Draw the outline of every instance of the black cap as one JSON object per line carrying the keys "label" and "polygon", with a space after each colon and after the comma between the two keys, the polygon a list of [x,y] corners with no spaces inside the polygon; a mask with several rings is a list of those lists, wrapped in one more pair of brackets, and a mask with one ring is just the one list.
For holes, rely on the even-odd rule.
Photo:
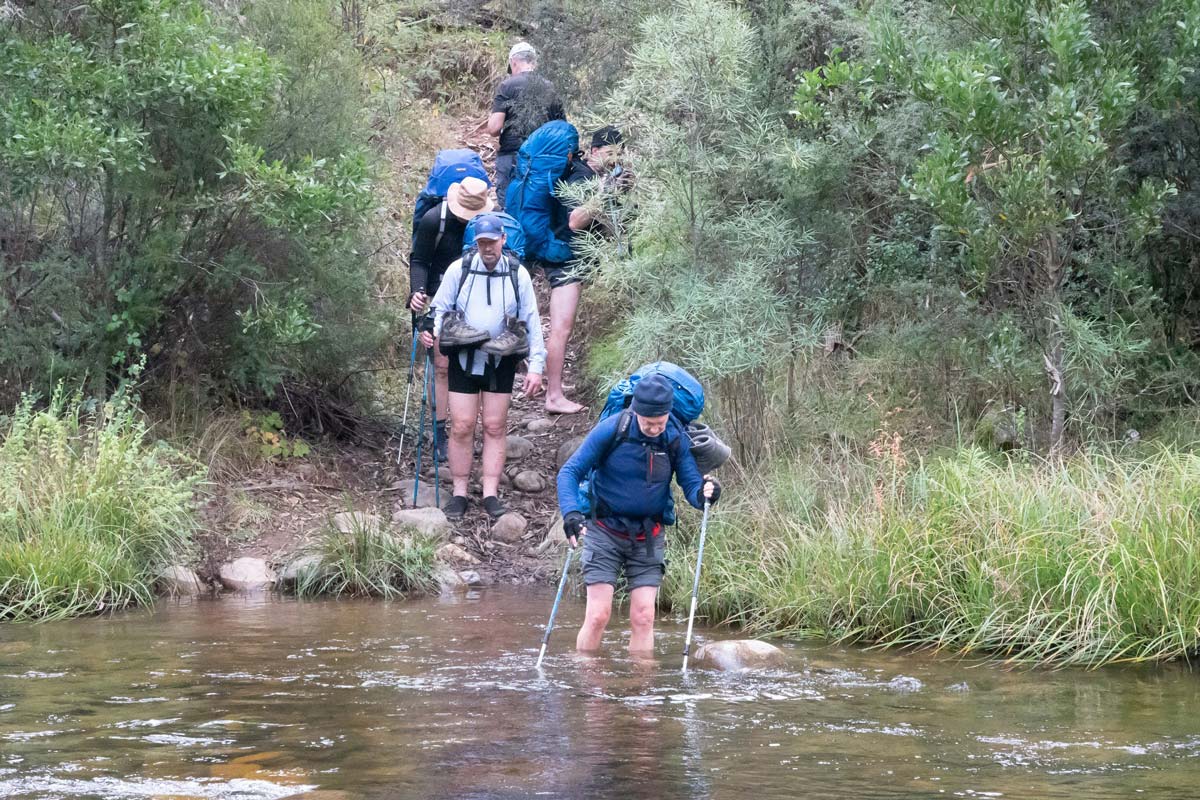
{"label": "black cap", "polygon": [[632,410],[637,414],[647,417],[657,417],[669,414],[673,408],[674,392],[669,382],[658,374],[651,374],[638,381],[633,391]]}
{"label": "black cap", "polygon": [[610,126],[606,126],[597,130],[592,134],[591,147],[596,148],[607,146],[618,145],[623,142],[623,137],[620,131],[616,127]]}

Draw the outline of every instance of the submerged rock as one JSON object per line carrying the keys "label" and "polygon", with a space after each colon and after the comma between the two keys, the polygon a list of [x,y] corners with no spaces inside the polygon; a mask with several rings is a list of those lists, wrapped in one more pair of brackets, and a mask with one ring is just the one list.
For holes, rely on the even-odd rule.
{"label": "submerged rock", "polygon": [[919,691],[924,688],[924,685],[919,679],[908,676],[896,676],[887,684],[887,688],[892,691],[904,693],[909,693]]}
{"label": "submerged rock", "polygon": [[219,570],[219,578],[222,585],[226,588],[234,591],[253,592],[263,591],[270,588],[275,584],[277,577],[267,564],[265,560],[260,558],[244,557],[221,566]]}
{"label": "submerged rock", "polygon": [[691,660],[694,665],[725,671],[740,671],[744,670],[782,667],[785,663],[786,657],[782,650],[768,643],[756,640],[727,640],[705,643],[696,650]]}
{"label": "submerged rock", "polygon": [[157,585],[164,593],[173,596],[193,596],[201,594],[206,590],[196,573],[189,568],[183,566],[175,565],[162,570],[157,577]]}

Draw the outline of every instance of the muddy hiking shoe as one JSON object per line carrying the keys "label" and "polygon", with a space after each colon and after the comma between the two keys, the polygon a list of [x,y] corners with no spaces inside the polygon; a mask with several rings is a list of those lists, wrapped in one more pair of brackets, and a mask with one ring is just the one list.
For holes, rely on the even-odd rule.
{"label": "muddy hiking shoe", "polygon": [[492,519],[497,519],[505,514],[508,510],[506,506],[501,502],[497,496],[488,496],[483,498],[483,505],[485,510]]}
{"label": "muddy hiking shoe", "polygon": [[454,495],[444,507],[443,512],[448,519],[461,519],[464,515],[468,507],[468,499],[466,496]]}
{"label": "muddy hiking shoe", "polygon": [[500,357],[516,356],[523,357],[529,354],[528,333],[525,322],[507,316],[504,330],[499,334],[484,344],[480,348],[482,352]]}
{"label": "muddy hiking shoe", "polygon": [[475,328],[467,323],[462,311],[450,311],[445,314],[439,339],[440,346],[444,350],[455,350],[467,347],[472,347],[488,341],[490,337],[488,333]]}

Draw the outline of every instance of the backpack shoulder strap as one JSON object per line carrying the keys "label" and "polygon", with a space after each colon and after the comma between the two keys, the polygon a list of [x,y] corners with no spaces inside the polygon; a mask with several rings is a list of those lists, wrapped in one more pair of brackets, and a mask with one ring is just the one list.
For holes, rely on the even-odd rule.
{"label": "backpack shoulder strap", "polygon": [[599,467],[605,463],[619,445],[629,440],[633,417],[633,412],[627,408],[620,412],[614,436],[610,441],[597,465]]}
{"label": "backpack shoulder strap", "polygon": [[445,231],[448,205],[447,201],[443,200],[440,205],[440,218],[438,231],[433,249],[436,251],[444,235]]}

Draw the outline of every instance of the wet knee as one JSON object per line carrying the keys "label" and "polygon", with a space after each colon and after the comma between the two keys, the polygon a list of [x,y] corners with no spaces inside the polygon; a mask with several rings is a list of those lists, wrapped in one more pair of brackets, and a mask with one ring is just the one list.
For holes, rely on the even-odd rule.
{"label": "wet knee", "polygon": [[593,627],[600,628],[606,627],[611,615],[611,608],[605,608],[589,609],[586,613],[586,624]]}
{"label": "wet knee", "polygon": [[655,619],[655,609],[653,605],[631,607],[630,616],[631,627],[638,629],[647,629],[653,626]]}

